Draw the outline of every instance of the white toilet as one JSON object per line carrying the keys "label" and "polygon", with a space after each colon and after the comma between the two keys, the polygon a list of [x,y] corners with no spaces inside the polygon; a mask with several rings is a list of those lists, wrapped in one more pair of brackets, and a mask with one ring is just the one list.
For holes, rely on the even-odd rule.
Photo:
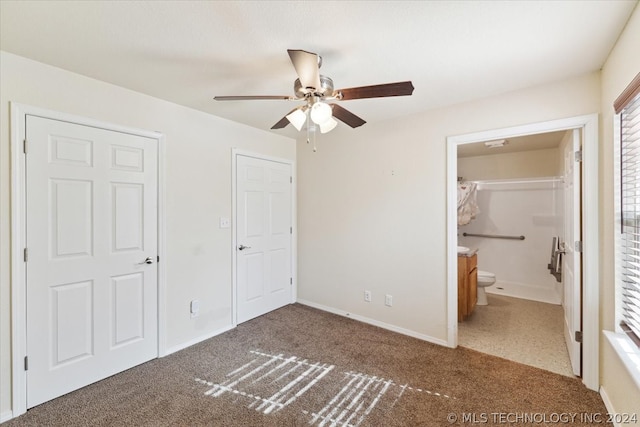
{"label": "white toilet", "polygon": [[477,285],[477,301],[476,305],[488,305],[488,302],[486,293],[485,288],[494,284],[496,280],[495,274],[487,271],[478,270]]}

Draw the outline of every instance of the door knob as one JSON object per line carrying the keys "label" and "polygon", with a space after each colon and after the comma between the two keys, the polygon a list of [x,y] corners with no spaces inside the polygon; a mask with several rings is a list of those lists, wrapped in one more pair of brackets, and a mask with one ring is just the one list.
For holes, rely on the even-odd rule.
{"label": "door knob", "polygon": [[153,264],[153,262],[154,262],[152,257],[148,257],[143,261],[138,264]]}
{"label": "door knob", "polygon": [[252,247],[246,246],[241,244],[238,248],[238,250],[250,249]]}

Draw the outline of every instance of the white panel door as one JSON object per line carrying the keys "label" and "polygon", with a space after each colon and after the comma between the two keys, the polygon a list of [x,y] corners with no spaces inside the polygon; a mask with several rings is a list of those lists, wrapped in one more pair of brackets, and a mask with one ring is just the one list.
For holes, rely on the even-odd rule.
{"label": "white panel door", "polygon": [[27,230],[28,259],[27,264],[27,407],[31,407],[157,357],[157,157],[157,140],[34,116],[27,116],[26,133],[28,152],[26,156]]}
{"label": "white panel door", "polygon": [[236,274],[237,286],[237,323],[241,323],[281,307],[292,302],[291,229],[292,220],[291,215],[291,165],[240,155],[236,155],[236,210],[237,270]]}
{"label": "white panel door", "polygon": [[564,317],[564,334],[574,375],[581,375],[581,344],[575,340],[575,331],[581,331],[581,253],[575,249],[576,241],[581,241],[581,172],[580,163],[576,162],[575,155],[581,148],[580,130],[574,129],[571,143],[566,144],[564,152],[564,219],[565,223],[564,230],[564,247],[565,253],[562,258],[562,279],[564,291],[563,299]]}

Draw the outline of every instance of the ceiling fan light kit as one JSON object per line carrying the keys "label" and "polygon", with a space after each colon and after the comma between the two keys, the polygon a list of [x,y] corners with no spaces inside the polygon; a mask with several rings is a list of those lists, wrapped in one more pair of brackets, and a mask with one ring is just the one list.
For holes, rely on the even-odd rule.
{"label": "ceiling fan light kit", "polygon": [[304,106],[297,109],[290,113],[286,116],[287,120],[299,131],[300,131],[306,122],[307,118],[306,111],[308,107]]}
{"label": "ceiling fan light kit", "polygon": [[311,109],[310,116],[314,123],[320,125],[330,119],[332,115],[332,111],[331,107],[327,104],[321,101],[317,101],[312,105]]}
{"label": "ceiling fan light kit", "polygon": [[294,83],[294,96],[214,96],[215,100],[224,101],[247,100],[282,100],[305,101],[304,105],[293,110],[271,127],[271,129],[285,128],[290,122],[299,132],[307,123],[307,143],[312,133],[314,137],[314,152],[316,127],[322,133],[326,133],[334,129],[337,125],[336,118],[354,129],[367,122],[334,102],[330,104],[325,101],[341,101],[355,99],[412,95],[414,88],[411,81],[357,87],[345,89],[334,90],[333,79],[319,74],[319,69],[322,64],[322,58],[317,54],[301,50],[288,49],[288,53],[298,76]]}
{"label": "ceiling fan light kit", "polygon": [[317,124],[320,128],[321,133],[326,133],[334,129],[337,125],[337,121],[330,116],[327,120],[322,123]]}

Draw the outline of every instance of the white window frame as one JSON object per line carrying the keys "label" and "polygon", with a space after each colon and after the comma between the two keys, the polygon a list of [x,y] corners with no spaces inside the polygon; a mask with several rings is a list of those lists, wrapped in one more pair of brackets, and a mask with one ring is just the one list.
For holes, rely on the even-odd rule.
{"label": "white window frame", "polygon": [[621,180],[620,176],[621,168],[621,113],[614,116],[613,130],[614,134],[614,154],[613,158],[614,166],[614,183],[613,187],[614,197],[614,249],[615,271],[615,308],[614,331],[603,331],[604,335],[628,371],[632,380],[640,389],[640,348],[636,344],[622,329],[620,324],[623,319],[622,310],[622,282],[621,278],[622,274],[621,263],[618,252],[618,247],[622,244],[621,223],[621,198],[620,200]]}

